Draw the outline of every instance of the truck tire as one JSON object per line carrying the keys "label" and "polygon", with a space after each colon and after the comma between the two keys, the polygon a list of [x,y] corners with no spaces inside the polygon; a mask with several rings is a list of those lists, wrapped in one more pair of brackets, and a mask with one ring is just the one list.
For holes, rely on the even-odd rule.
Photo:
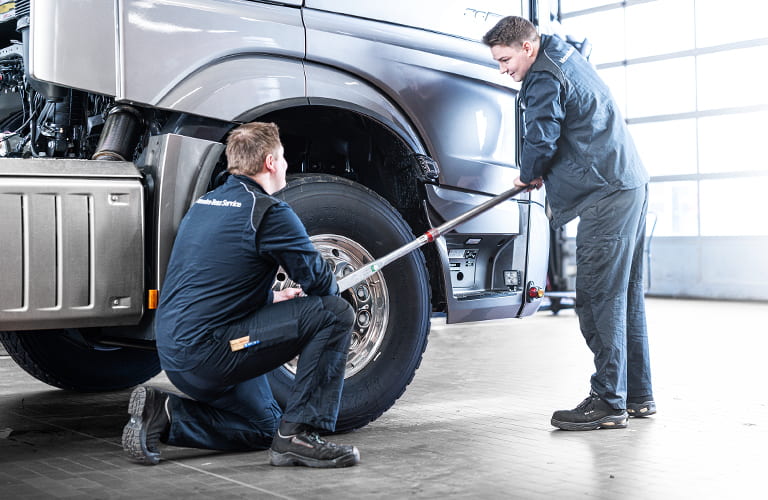
{"label": "truck tire", "polygon": [[113,347],[96,347],[87,345],[77,330],[57,330],[34,332],[0,332],[0,341],[13,360],[28,373],[39,380],[48,384],[62,389],[83,392],[98,392],[124,389],[141,383],[157,375],[160,371],[159,359],[155,351]]}
{"label": "truck tire", "polygon": [[[356,314],[336,430],[340,432],[359,428],[376,419],[394,404],[412,380],[427,344],[431,314],[429,281],[424,257],[419,249],[386,267],[379,273],[341,295],[352,304]],[[288,202],[301,219],[316,246],[339,278],[414,239],[411,229],[396,210],[384,199],[374,192],[352,181],[328,175],[301,175],[291,179],[287,187],[276,196]],[[270,373],[270,382],[278,402],[283,406],[290,392],[296,365],[295,360]],[[293,283],[279,272],[275,288],[280,289]]]}

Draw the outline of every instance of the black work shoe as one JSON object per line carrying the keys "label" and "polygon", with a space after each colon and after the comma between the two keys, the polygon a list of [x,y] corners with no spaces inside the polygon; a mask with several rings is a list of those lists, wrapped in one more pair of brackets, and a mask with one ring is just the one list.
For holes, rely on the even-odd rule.
{"label": "black work shoe", "polygon": [[145,386],[135,388],[129,399],[128,413],[132,416],[125,426],[122,435],[122,445],[124,450],[131,458],[148,465],[158,464],[160,459],[159,444],[161,437],[166,439],[170,427],[170,423],[166,409],[166,403],[169,395],[155,388]]}
{"label": "black work shoe", "polygon": [[633,403],[627,402],[627,412],[630,417],[646,417],[652,415],[656,413],[656,406],[654,400],[651,400],[638,403]]}
{"label": "black work shoe", "polygon": [[356,465],[360,459],[359,451],[356,447],[347,445],[338,445],[322,440],[316,431],[305,430],[298,433],[285,436],[278,431],[273,440],[270,450],[270,464],[276,466],[287,466],[296,465],[321,468],[338,468]]}
{"label": "black work shoe", "polygon": [[602,428],[608,429],[623,428],[627,426],[628,415],[626,410],[622,409],[615,409],[602,400],[596,394],[592,394],[572,410],[562,410],[554,412],[551,421],[552,425],[564,430],[594,430]]}

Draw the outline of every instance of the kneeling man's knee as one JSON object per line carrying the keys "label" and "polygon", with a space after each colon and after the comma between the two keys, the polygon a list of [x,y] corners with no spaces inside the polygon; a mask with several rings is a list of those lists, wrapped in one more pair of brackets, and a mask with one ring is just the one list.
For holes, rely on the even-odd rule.
{"label": "kneeling man's knee", "polygon": [[354,311],[350,304],[344,299],[338,296],[323,296],[322,299],[324,309],[335,315],[337,319],[337,323],[351,329],[355,319]]}

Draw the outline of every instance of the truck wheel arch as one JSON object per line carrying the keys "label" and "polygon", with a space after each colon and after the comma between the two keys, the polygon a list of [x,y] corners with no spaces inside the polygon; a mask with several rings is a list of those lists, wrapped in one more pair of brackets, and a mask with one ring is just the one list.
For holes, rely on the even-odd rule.
{"label": "truck wheel arch", "polygon": [[352,111],[368,117],[392,131],[416,153],[427,154],[422,138],[405,112],[381,90],[369,82],[345,71],[300,60],[262,55],[242,55],[215,61],[195,70],[158,96],[150,104],[169,110],[237,123],[244,123],[258,120],[265,115],[293,107],[321,105]]}

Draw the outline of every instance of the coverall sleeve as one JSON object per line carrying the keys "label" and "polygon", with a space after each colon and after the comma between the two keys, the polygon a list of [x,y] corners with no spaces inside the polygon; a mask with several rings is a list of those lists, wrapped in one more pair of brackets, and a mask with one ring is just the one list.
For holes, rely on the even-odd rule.
{"label": "coverall sleeve", "polygon": [[533,179],[546,176],[557,151],[557,144],[560,137],[562,124],[565,118],[564,103],[561,98],[562,90],[561,84],[554,76],[547,72],[533,72],[529,77],[531,81],[526,83],[528,90],[525,97],[525,125],[526,129],[521,154],[521,169],[520,180],[525,183],[530,183]]}
{"label": "coverall sleeve", "polygon": [[288,205],[279,204],[270,208],[263,220],[259,233],[258,244],[260,253],[268,256],[280,265],[293,281],[301,285],[303,291],[308,295],[322,296],[327,295],[338,295],[338,288],[335,277],[310,240],[303,225],[296,214]]}

